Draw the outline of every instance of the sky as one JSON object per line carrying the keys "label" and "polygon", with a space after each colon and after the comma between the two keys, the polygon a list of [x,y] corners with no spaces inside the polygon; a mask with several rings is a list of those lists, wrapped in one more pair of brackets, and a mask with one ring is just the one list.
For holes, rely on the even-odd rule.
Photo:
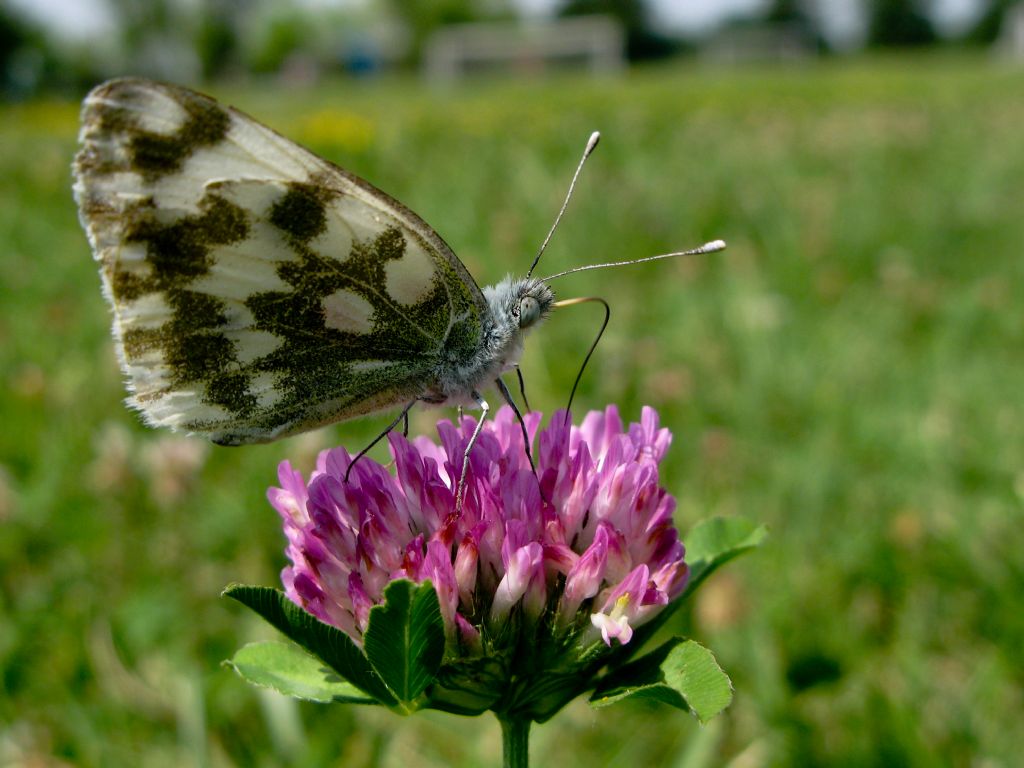
{"label": "sky", "polygon": [[[105,0],[7,0],[11,4],[66,38],[85,39],[95,37],[110,29],[114,21]],[[723,18],[754,10],[766,4],[767,0],[649,0],[654,15],[664,29],[687,32],[698,32],[712,27]],[[940,25],[951,29],[970,20],[984,0],[933,0]],[[842,33],[852,24],[856,24],[858,0],[819,0],[828,25]],[[532,15],[543,15],[558,5],[559,0],[515,0],[516,4]],[[363,4],[373,0],[299,0],[302,4],[316,6]]]}
{"label": "sky", "polygon": [[111,15],[103,0],[8,0],[8,5],[18,9],[28,18],[41,23],[61,36],[76,39],[86,39],[97,36],[110,29],[112,22]]}

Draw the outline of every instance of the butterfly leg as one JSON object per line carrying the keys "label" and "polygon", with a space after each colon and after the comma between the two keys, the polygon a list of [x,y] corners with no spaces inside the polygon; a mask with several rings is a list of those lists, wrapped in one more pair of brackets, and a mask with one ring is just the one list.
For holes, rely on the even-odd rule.
{"label": "butterfly leg", "polygon": [[409,421],[408,412],[409,408],[407,408],[402,412],[403,422],[403,429],[402,431],[403,437],[408,437],[409,431]]}
{"label": "butterfly leg", "polygon": [[533,411],[529,404],[525,390],[525,383],[523,375],[518,365],[515,368],[517,374],[520,392],[524,402],[524,407],[527,412]]}
{"label": "butterfly leg", "polygon": [[356,463],[395,428],[400,421],[405,420],[406,429],[404,434],[407,435],[408,423],[408,413],[416,402],[415,399],[405,406],[401,413],[368,445],[363,449],[353,458],[349,464],[345,474],[345,481],[347,484],[351,472]]}
{"label": "butterfly leg", "polygon": [[535,478],[537,474],[536,468],[532,454],[528,432],[522,415],[503,380],[500,377],[496,379],[496,384],[500,392],[508,404],[512,409],[521,427],[524,441],[525,451]]}
{"label": "butterfly leg", "polygon": [[474,390],[471,394],[477,405],[481,408],[482,412],[464,452],[462,467],[456,493],[456,512],[461,512],[465,491],[465,487],[469,461],[470,453],[481,431],[490,407],[480,394]]}

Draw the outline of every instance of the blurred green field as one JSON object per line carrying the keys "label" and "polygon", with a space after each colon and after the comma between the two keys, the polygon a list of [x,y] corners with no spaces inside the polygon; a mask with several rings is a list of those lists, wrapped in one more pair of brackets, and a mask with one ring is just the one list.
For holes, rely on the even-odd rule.
{"label": "blurred green field", "polygon": [[[436,92],[415,81],[335,82],[312,89],[223,85],[211,91],[398,196],[438,229],[482,284],[525,269],[550,223],[590,129],[604,136],[539,273],[591,262],[645,256],[724,237],[730,250],[717,256],[573,276],[555,284],[562,296],[600,294],[612,303],[613,322],[584,380],[576,411],[616,401],[630,418],[647,402],[676,433],[663,481],[678,496],[681,529],[711,514],[741,514],[771,526],[769,545],[714,577],[674,627],[711,647],[737,687],[733,707],[705,729],[679,711],[634,705],[594,713],[582,702],[533,732],[535,765],[790,766],[1013,766],[1024,752],[1024,365],[1024,72],[985,58],[874,59],[798,68],[714,70],[693,66],[642,70],[616,80],[561,78],[541,83],[483,82]],[[125,408],[98,279],[70,197],[69,169],[77,127],[77,104],[49,102],[0,106],[0,679],[0,764],[114,766],[491,766],[501,760],[497,724],[429,713],[402,720],[383,712],[302,705],[254,690],[219,665],[238,645],[274,634],[217,594],[230,580],[276,585],[285,543],[263,492],[286,456],[309,468],[317,449],[340,441],[357,449],[382,425],[378,418],[267,446],[226,450],[148,430]],[[587,307],[558,315],[532,337],[524,365],[534,407],[547,412],[563,405],[599,312]],[[413,429],[427,431],[438,414],[420,410]]]}

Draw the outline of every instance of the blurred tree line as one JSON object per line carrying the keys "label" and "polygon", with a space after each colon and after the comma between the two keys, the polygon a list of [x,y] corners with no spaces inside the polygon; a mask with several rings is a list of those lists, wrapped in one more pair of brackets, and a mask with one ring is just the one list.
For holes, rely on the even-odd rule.
{"label": "blurred tree line", "polygon": [[[189,81],[234,75],[304,71],[303,67],[359,73],[379,67],[415,67],[426,39],[440,26],[452,23],[514,19],[519,11],[514,0],[387,0],[317,8],[285,0],[106,0],[114,20],[111,40],[74,42],[33,20],[10,0],[0,0],[0,91],[8,98],[30,95],[44,88],[76,91],[103,77],[125,72]],[[983,0],[976,21],[953,40],[938,34],[932,16],[940,0],[865,0],[865,45],[878,48],[954,44],[989,44],[998,38],[1005,15],[1019,0]],[[629,60],[653,59],[682,53],[701,44],[664,33],[645,0],[559,0],[554,10],[557,15],[607,14],[617,19],[625,30]],[[823,23],[825,0],[766,0],[762,10],[752,15],[726,20],[725,26],[778,26],[797,31],[813,48],[826,53],[831,48]]]}
{"label": "blurred tree line", "polygon": [[0,3],[0,92],[7,97],[29,95],[36,91],[40,86],[57,82],[62,78],[62,58],[42,28],[31,23],[20,14],[8,7],[6,3]]}

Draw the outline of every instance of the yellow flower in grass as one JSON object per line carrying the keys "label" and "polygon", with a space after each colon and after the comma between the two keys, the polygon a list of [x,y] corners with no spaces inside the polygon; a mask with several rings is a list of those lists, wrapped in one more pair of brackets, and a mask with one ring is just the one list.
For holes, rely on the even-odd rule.
{"label": "yellow flower in grass", "polygon": [[18,104],[5,111],[6,124],[16,126],[25,132],[40,135],[67,137],[74,134],[77,128],[79,112],[77,103],[50,100],[42,100]]}
{"label": "yellow flower in grass", "polygon": [[299,120],[296,129],[300,141],[309,145],[335,148],[347,154],[362,153],[370,147],[375,135],[375,127],[372,121],[360,115],[333,108],[325,108],[309,114]]}

